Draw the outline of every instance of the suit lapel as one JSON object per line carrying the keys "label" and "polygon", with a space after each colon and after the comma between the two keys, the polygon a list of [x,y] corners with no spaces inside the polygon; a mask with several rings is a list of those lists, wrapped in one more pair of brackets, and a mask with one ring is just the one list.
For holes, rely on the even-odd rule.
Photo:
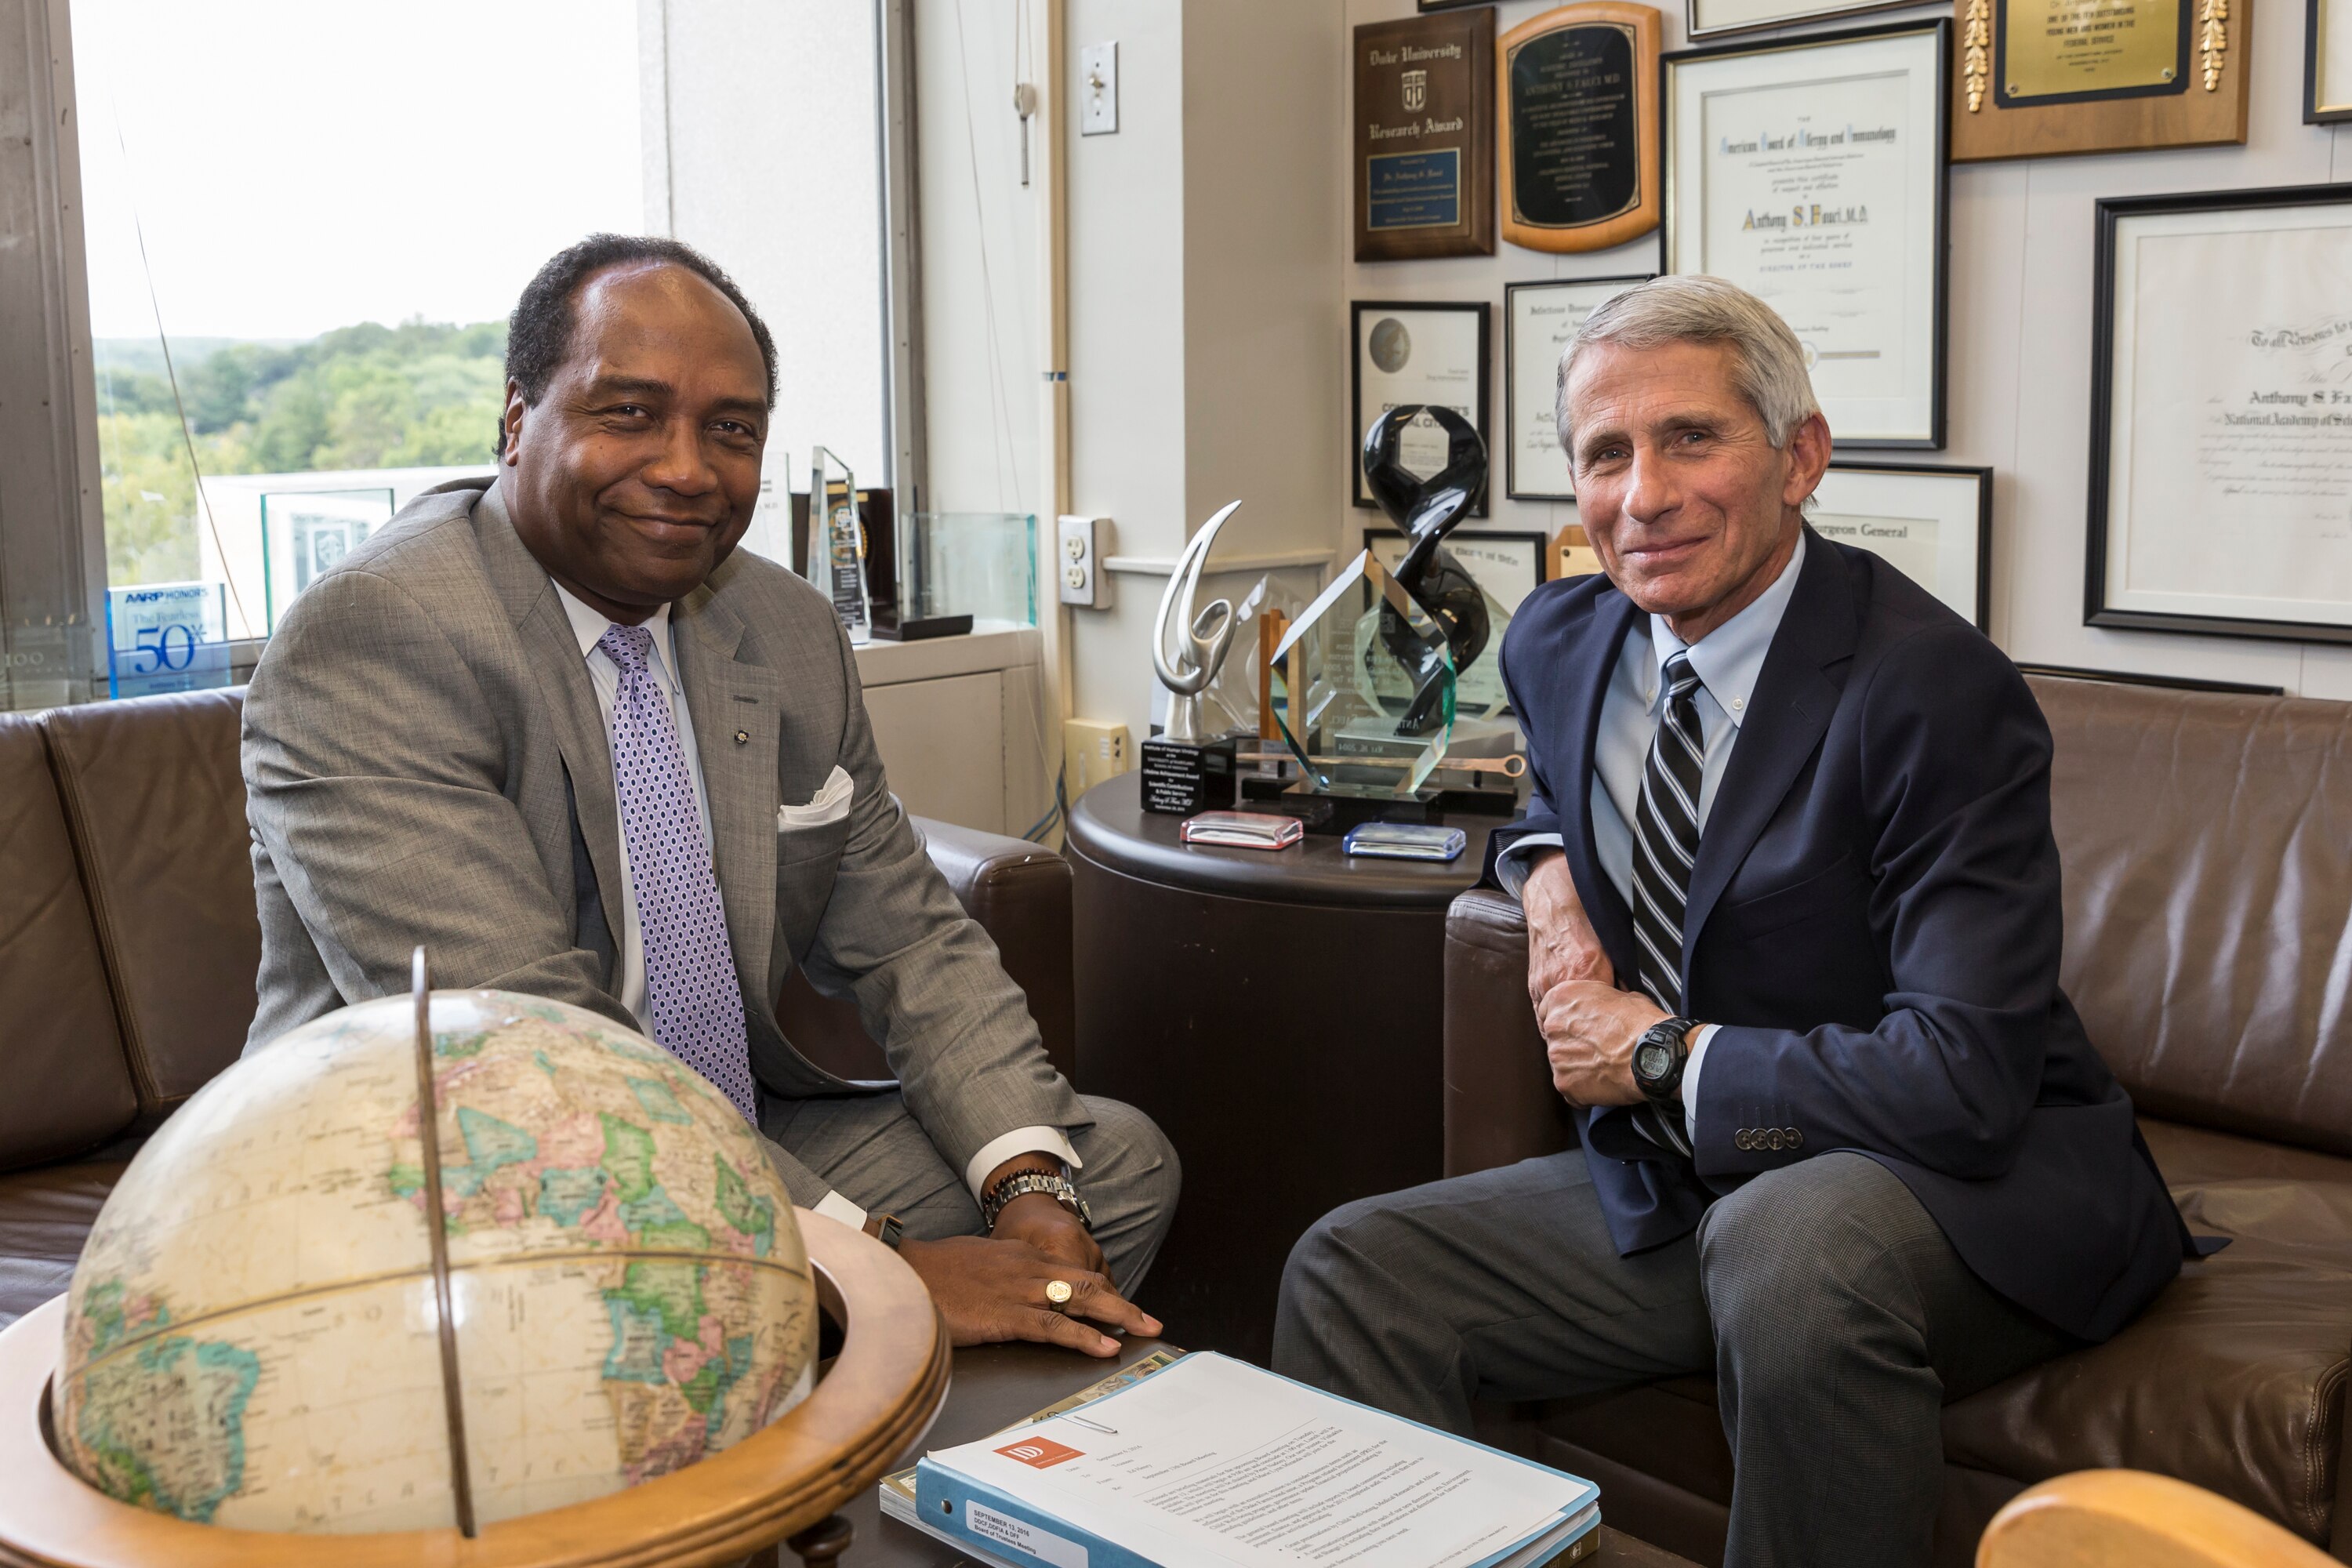
{"label": "suit lapel", "polygon": [[742,622],[705,586],[673,605],[671,616],[681,680],[694,730],[710,808],[717,871],[738,970],[751,990],[764,985],[775,931],[779,728],[782,721],[782,684],[777,671],[735,658],[744,633]]}
{"label": "suit lapel", "polygon": [[1859,632],[1847,566],[1832,547],[1808,529],[1804,565],[1759,674],[1748,711],[1702,832],[1686,899],[1682,978],[1687,994],[1692,954],[1712,909],[1822,740],[1841,695],[1841,685],[1823,672],[1853,656]]}
{"label": "suit lapel", "polygon": [[593,871],[606,923],[617,951],[622,925],[615,912],[623,908],[618,810],[609,735],[573,629],[547,572],[516,534],[499,484],[493,482],[475,509],[477,534],[493,587],[508,610],[551,718],[559,751],[572,782],[572,805]]}
{"label": "suit lapel", "polygon": [[1569,799],[1551,802],[1563,825],[1574,825],[1562,837],[1580,897],[1603,946],[1621,973],[1631,973],[1633,939],[1631,912],[1599,863],[1590,809],[1598,729],[1603,703],[1625,639],[1640,614],[1630,599],[1612,587],[1598,594],[1582,621],[1563,627],[1558,653],[1567,679],[1550,684],[1555,704],[1549,732],[1564,738],[1565,751],[1553,774],[1561,788],[1575,792]]}

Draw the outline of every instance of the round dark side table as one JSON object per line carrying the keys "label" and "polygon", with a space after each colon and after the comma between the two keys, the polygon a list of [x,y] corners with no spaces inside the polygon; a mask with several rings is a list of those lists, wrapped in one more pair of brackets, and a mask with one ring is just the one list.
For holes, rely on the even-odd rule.
{"label": "round dark side table", "polygon": [[1277,852],[1183,846],[1180,817],[1143,813],[1132,772],[1092,788],[1071,809],[1066,853],[1074,868],[1077,1087],[1123,1100],[1149,1113],[1172,1142],[1184,1165],[1181,1210],[1141,1296],[1175,1342],[1268,1363],[1281,1271],[1292,1244],[1319,1216],[1347,1201],[1434,1180],[1442,1174],[1443,951],[1447,906],[1478,879],[1489,833],[1507,819],[1449,817],[1468,838],[1463,855],[1447,864],[1349,858],[1337,837],[1314,836]]}

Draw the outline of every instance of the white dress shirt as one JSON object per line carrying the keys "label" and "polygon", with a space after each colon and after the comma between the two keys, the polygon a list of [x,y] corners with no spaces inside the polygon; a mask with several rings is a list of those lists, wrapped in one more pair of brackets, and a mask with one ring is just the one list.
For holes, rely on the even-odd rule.
{"label": "white dress shirt", "polygon": [[[1634,817],[1647,757],[1662,714],[1664,665],[1675,653],[1685,653],[1701,685],[1695,696],[1706,746],[1697,816],[1702,834],[1736,743],[1760,671],[1798,582],[1806,551],[1801,532],[1790,560],[1771,584],[1753,602],[1696,643],[1685,645],[1660,615],[1631,627],[1601,700],[1588,808],[1600,868],[1631,907]],[[1696,1147],[1700,1071],[1716,1027],[1711,1024],[1693,1032],[1681,1086],[1686,1132]],[[1497,860],[1496,872],[1507,891],[1517,897],[1527,874],[1527,856],[1542,847],[1560,847],[1560,835],[1541,833],[1518,840]]]}
{"label": "white dress shirt", "polygon": [[[649,670],[670,710],[695,792],[698,818],[707,848],[712,844],[709,796],[688,707],[679,679],[668,605],[662,605],[643,624],[653,635]],[[649,1038],[653,1036],[641,926],[635,910],[635,894],[625,830],[618,844],[622,909],[605,911],[618,951],[619,969],[617,998]],[[604,719],[609,746],[620,679],[620,669],[598,644],[614,623],[551,578],[577,638]],[[977,1202],[988,1173],[1020,1153],[1044,1152],[1063,1160],[1076,1172],[1082,1163],[1059,1128],[1032,1127],[1013,1130],[988,1143],[969,1162],[965,1178]],[[814,1212],[861,1229],[868,1217],[866,1210],[834,1190],[816,1205]]]}

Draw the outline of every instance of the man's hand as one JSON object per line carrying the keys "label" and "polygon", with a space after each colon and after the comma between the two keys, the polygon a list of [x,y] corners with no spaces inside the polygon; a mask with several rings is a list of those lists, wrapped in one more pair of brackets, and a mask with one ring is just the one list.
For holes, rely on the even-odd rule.
{"label": "man's hand", "polygon": [[[1161,1324],[1122,1299],[1103,1274],[1083,1268],[1026,1242],[1002,1238],[1002,1226],[997,1238],[967,1237],[928,1242],[907,1238],[900,1245],[901,1256],[924,1281],[947,1324],[952,1344],[961,1347],[1020,1339],[1058,1344],[1107,1359],[1118,1353],[1118,1342],[1078,1320],[1085,1319],[1142,1335],[1157,1336]],[[1066,1281],[1073,1289],[1071,1300],[1057,1309],[1047,1300],[1046,1286],[1053,1280]]]}
{"label": "man's hand", "polygon": [[1528,979],[1530,1000],[1540,1007],[1544,997],[1556,987],[1570,981],[1590,981],[1607,985],[1614,983],[1613,968],[1581,906],[1565,855],[1558,849],[1538,850],[1533,856],[1520,892],[1528,929]]}
{"label": "man's hand", "polygon": [[990,1236],[992,1239],[1023,1243],[1080,1269],[1100,1274],[1106,1272],[1104,1257],[1094,1238],[1082,1223],[1048,1193],[1025,1194],[1004,1205]]}
{"label": "man's hand", "polygon": [[1633,1073],[1633,1055],[1641,1035],[1667,1016],[1641,993],[1622,991],[1603,983],[1572,980],[1552,987],[1538,1001],[1537,1010],[1557,1090],[1574,1107],[1638,1104],[1644,1099]]}

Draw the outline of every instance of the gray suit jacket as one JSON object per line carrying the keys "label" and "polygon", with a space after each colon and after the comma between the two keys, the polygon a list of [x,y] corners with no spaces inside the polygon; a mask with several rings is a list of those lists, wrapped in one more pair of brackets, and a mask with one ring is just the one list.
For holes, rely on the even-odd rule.
{"label": "gray suit jacket", "polygon": [[[576,640],[549,575],[517,536],[496,485],[472,479],[428,492],[306,590],[288,611],[255,672],[244,710],[242,754],[264,953],[247,1053],[337,1006],[406,990],[410,949],[425,945],[437,986],[503,988],[580,1005],[635,1027],[617,1000],[616,929],[604,912],[619,896],[619,819],[607,730]],[[716,866],[745,1005],[752,1068],[770,1091],[791,1099],[857,1091],[796,1052],[778,1026],[772,1002],[794,963],[825,994],[854,995],[867,1030],[882,1044],[911,1111],[958,1172],[988,1141],[1021,1126],[1087,1127],[1091,1120],[1046,1058],[1024,1003],[982,930],[963,914],[885,783],[849,646],[827,600],[782,566],[740,551],[671,611],[677,662],[708,788]],[[838,765],[855,781],[849,814],[822,826],[779,829],[779,806],[810,802]],[[814,1204],[829,1184],[793,1161],[782,1169],[796,1203]]]}

